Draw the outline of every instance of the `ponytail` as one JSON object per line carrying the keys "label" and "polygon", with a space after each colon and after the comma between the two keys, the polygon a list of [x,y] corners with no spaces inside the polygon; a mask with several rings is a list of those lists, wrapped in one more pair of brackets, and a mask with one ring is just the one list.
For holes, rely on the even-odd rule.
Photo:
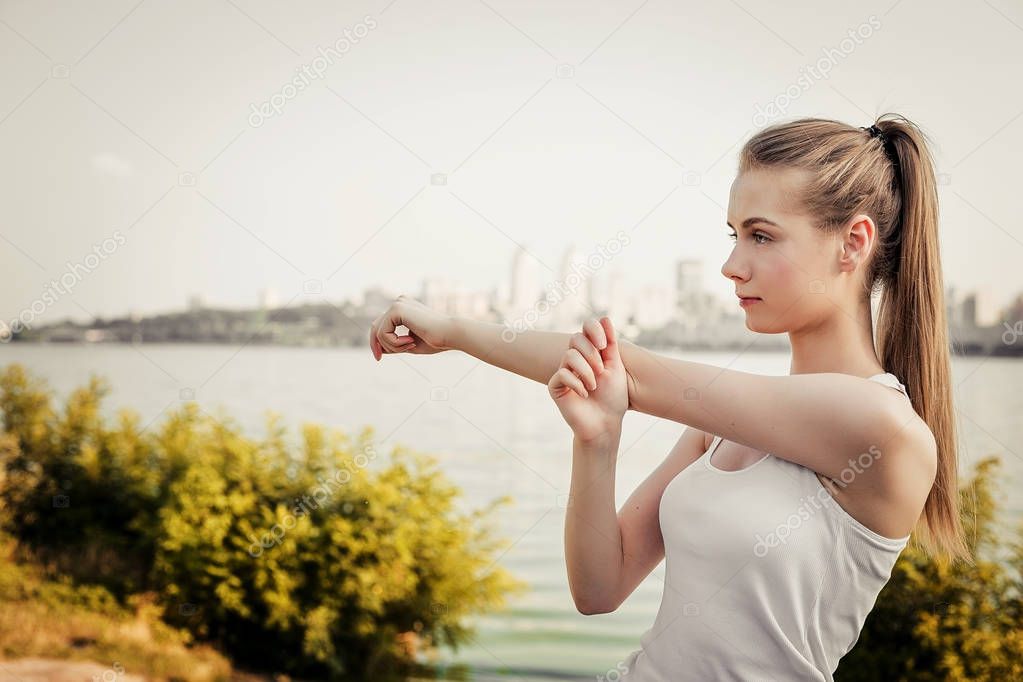
{"label": "ponytail", "polygon": [[895,180],[901,204],[894,229],[897,234],[887,271],[878,273],[882,288],[877,329],[879,357],[883,367],[896,375],[905,386],[915,410],[930,428],[937,444],[937,469],[935,481],[924,506],[921,543],[931,554],[944,553],[948,559],[973,562],[965,541],[959,508],[957,440],[953,406],[949,340],[938,237],[938,200],[934,167],[925,136],[916,126],[901,116],[879,118],[877,123],[895,157]]}

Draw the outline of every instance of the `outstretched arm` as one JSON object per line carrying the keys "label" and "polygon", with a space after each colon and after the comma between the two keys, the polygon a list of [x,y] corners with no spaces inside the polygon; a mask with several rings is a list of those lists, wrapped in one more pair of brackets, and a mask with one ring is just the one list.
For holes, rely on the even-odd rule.
{"label": "outstretched arm", "polygon": [[[861,453],[913,451],[896,466],[884,464],[870,468],[875,486],[894,485],[907,473],[907,460],[914,473],[933,468],[935,441],[930,431],[895,390],[875,382],[839,373],[765,376],[662,356],[621,339],[620,354],[627,377],[628,408],[663,418],[772,454],[837,480]],[[373,325],[370,341],[387,352],[402,352],[401,340],[424,341],[413,353],[457,348],[490,364],[545,384],[556,371],[567,347],[576,348],[595,372],[600,370],[600,353],[587,337],[605,343],[604,332],[598,320],[587,319],[582,332],[566,333],[532,330],[517,332],[499,324],[440,316],[411,299],[399,300]],[[409,327],[412,337],[396,337],[394,328],[401,323]],[[893,458],[874,455],[879,461],[890,462]]]}
{"label": "outstretched arm", "polygon": [[[401,295],[372,323],[369,334],[370,349],[378,362],[383,355],[396,353],[429,354],[450,350],[460,350],[492,365],[538,382],[546,384],[558,369],[564,352],[571,347],[577,348],[595,370],[600,366],[600,354],[594,346],[586,341],[586,334],[605,339],[600,322],[595,319],[586,319],[581,332],[567,333],[527,329],[519,331],[504,325],[442,314],[406,295]],[[622,340],[621,349],[623,357],[634,354],[638,348]],[[397,336],[396,328],[403,325],[410,331],[407,335]]]}
{"label": "outstretched arm", "polygon": [[905,398],[890,388],[873,381],[841,373],[821,373],[774,376],[759,375],[660,355],[633,345],[627,350],[623,343],[623,360],[630,378],[630,409],[666,418],[782,458],[838,480],[847,468],[861,474],[853,463],[865,452],[878,463],[868,476],[876,487],[897,485],[897,478],[910,472],[925,473],[932,464],[935,440],[924,422],[918,419]]}

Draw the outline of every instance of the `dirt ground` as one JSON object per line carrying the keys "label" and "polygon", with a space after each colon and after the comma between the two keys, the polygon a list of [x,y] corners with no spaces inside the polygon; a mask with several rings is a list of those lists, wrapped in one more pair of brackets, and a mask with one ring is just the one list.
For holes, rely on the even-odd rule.
{"label": "dirt ground", "polygon": [[13,661],[0,661],[0,682],[145,682],[145,678],[110,667],[88,662],[44,659],[38,658],[26,658]]}

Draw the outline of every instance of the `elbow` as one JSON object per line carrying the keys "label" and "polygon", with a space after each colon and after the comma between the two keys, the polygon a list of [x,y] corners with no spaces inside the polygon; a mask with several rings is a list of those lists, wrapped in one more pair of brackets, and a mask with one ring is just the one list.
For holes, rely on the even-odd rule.
{"label": "elbow", "polygon": [[577,611],[581,614],[588,616],[605,614],[613,612],[617,609],[617,605],[612,605],[608,603],[601,603],[597,601],[588,601],[579,599],[574,600]]}

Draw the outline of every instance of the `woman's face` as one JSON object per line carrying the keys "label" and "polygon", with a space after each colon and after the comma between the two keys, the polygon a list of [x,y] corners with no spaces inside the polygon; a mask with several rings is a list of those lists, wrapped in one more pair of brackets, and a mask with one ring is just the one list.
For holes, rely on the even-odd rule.
{"label": "woman's face", "polygon": [[759,169],[740,173],[731,186],[727,222],[736,236],[733,250],[721,269],[722,274],[733,282],[736,295],[762,299],[742,306],[745,311],[747,329],[763,333],[783,333],[818,324],[833,314],[843,295],[836,285],[843,243],[835,236],[829,236],[814,226],[808,216],[798,213],[793,199],[806,176],[804,171],[793,170]]}

